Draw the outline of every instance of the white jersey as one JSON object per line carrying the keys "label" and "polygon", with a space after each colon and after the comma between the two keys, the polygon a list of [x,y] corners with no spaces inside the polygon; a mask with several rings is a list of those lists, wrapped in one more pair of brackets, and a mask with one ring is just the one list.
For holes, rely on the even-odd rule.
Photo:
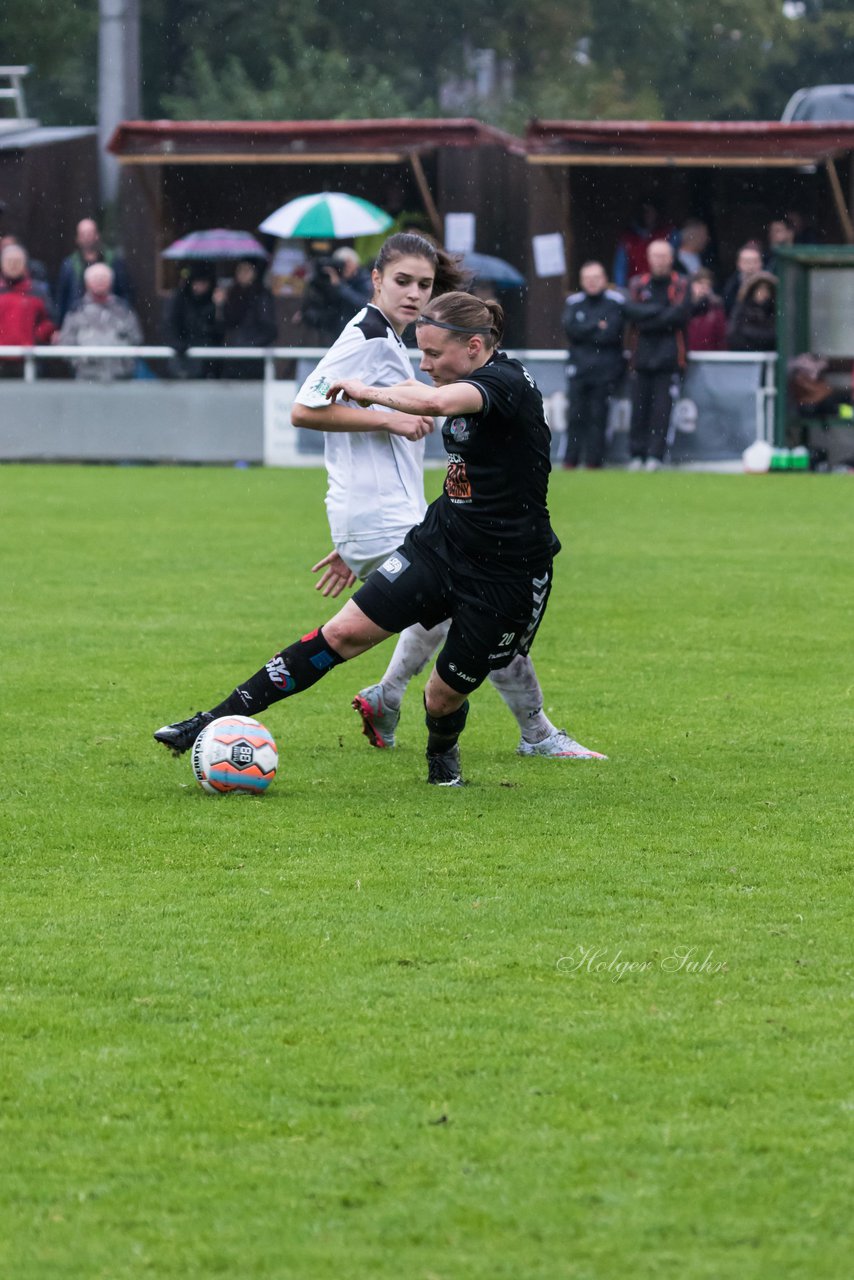
{"label": "white jersey", "polygon": [[[384,431],[370,432],[325,432],[325,462],[329,481],[325,505],[334,544],[410,528],[421,521],[426,510],[423,479],[425,441],[413,442]],[[370,385],[388,387],[412,377],[412,366],[403,343],[380,310],[370,303],[352,319],[297,393],[296,402],[310,408],[327,407],[326,391],[334,381],[356,377]]]}

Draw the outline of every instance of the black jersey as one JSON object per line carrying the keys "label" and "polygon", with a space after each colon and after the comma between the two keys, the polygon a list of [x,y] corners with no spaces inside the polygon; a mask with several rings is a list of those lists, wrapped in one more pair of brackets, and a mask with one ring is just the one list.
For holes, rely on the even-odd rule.
{"label": "black jersey", "polygon": [[481,411],[447,418],[441,430],[449,461],[443,494],[430,506],[422,526],[428,544],[440,555],[460,567],[468,564],[476,574],[493,580],[525,574],[547,564],[560,546],[551,528],[547,504],[551,436],[544,415],[541,393],[522,363],[497,351],[485,365],[463,380],[476,386],[484,397]]}

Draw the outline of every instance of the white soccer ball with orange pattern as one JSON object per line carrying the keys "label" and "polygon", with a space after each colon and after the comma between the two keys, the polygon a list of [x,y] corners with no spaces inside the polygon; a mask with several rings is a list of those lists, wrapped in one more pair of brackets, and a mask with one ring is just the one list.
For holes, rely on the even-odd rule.
{"label": "white soccer ball with orange pattern", "polygon": [[226,793],[263,794],[275,777],[278,764],[278,754],[276,744],[269,730],[254,718],[238,715],[229,715],[214,720],[208,724],[196,740],[192,750],[192,768],[197,781],[205,791],[213,793]]}

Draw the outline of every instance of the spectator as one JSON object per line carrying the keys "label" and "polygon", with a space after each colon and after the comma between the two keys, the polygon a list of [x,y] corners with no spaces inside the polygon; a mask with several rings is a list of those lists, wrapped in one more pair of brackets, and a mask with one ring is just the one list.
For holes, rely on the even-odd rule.
{"label": "spectator", "polygon": [[673,232],[672,225],[663,223],[653,202],[646,201],[639,205],[633,222],[621,235],[617,244],[613,268],[613,279],[616,284],[624,287],[636,276],[642,275],[647,269],[647,248],[653,240],[669,238]]}
{"label": "spectator", "polygon": [[60,325],[64,322],[65,317],[81,299],[85,293],[84,272],[88,266],[98,263],[106,263],[113,271],[113,295],[131,304],[132,297],[124,259],[118,251],[103,246],[99,229],[95,220],[87,218],[77,224],[75,250],[62,261],[56,288],[56,307]]}
{"label": "spectator", "polygon": [[755,242],[751,242],[744,245],[739,252],[737,260],[737,270],[726,283],[722,291],[722,298],[726,315],[730,315],[735,304],[738,293],[745,281],[762,270],[763,265],[761,252]]}
{"label": "spectator", "polygon": [[[143,332],[136,314],[124,300],[117,298],[113,292],[114,277],[112,269],[103,261],[87,267],[83,278],[85,292],[79,304],[67,314],[61,329],[54,339],[57,344],[73,346],[94,346],[117,347],[141,345]],[[86,381],[105,382],[132,377],[135,370],[136,358],[84,357],[72,360],[75,377]]]}
{"label": "spectator", "polygon": [[776,302],[777,278],[766,272],[760,272],[745,281],[740,290],[729,321],[727,333],[729,349],[733,351],[752,352],[771,352],[776,350]]}
{"label": "spectator", "polygon": [[[263,348],[274,345],[277,333],[277,325],[273,295],[260,278],[258,263],[251,259],[244,259],[236,264],[233,284],[229,288],[224,300],[223,313],[226,346]],[[262,361],[233,360],[228,362],[226,376],[234,378],[260,378],[264,375]]]}
{"label": "spectator", "polygon": [[635,342],[632,362],[634,377],[629,445],[631,470],[659,470],[665,454],[672,404],[678,394],[685,357],[685,331],[690,315],[691,305],[687,282],[675,271],[673,250],[666,240],[653,240],[648,247],[649,272],[631,281],[628,301],[625,305],[626,317],[633,322]]}
{"label": "spectator", "polygon": [[603,466],[609,400],[624,370],[623,343],[624,319],[624,297],[609,287],[604,267],[599,262],[588,262],[580,270],[581,291],[569,296],[562,316],[569,346],[567,373],[569,400],[569,419],[563,466],[570,469],[578,466],[583,453],[589,469]]}
{"label": "spectator", "polygon": [[[55,310],[53,298],[47,278],[47,274],[43,263],[28,256],[28,272],[33,292],[43,300],[51,319],[55,320]],[[24,248],[19,238],[10,232],[0,236],[0,254],[7,245],[14,245]]]}
{"label": "spectator", "polygon": [[[0,345],[25,346],[41,345],[49,342],[55,328],[43,299],[33,288],[28,271],[27,252],[17,243],[5,245],[0,254]],[[23,370],[23,360],[11,358],[0,361],[0,372],[7,377],[20,376]]]}
{"label": "spectator", "polygon": [[186,352],[191,347],[219,347],[223,345],[224,337],[223,307],[226,291],[217,287],[216,271],[212,262],[195,262],[184,275],[172,298],[167,321],[168,340],[177,353],[173,371],[180,378],[208,379],[222,377],[222,361],[187,359]]}
{"label": "spectator", "polygon": [[795,233],[793,228],[786,218],[770,222],[768,229],[768,246],[764,263],[766,271],[778,275],[778,250],[782,247],[793,246]]}
{"label": "spectator", "polygon": [[793,228],[794,244],[818,244],[822,242],[822,236],[816,227],[809,222],[807,216],[801,211],[792,209],[785,212],[785,221]]}
{"label": "spectator", "polygon": [[722,301],[713,291],[714,278],[712,271],[707,268],[701,268],[690,279],[691,315],[687,328],[686,338],[688,351],[718,351],[725,350],[727,345],[727,323]]}
{"label": "spectator", "polygon": [[371,272],[362,266],[358,253],[350,247],[340,247],[332,256],[333,265],[340,278],[340,295],[348,310],[353,307],[352,314],[348,314],[348,321],[371,299],[373,292]]}
{"label": "spectator", "polygon": [[686,221],[678,235],[676,269],[690,277],[694,276],[703,268],[711,266],[710,244],[709,228],[705,222],[695,217]]}
{"label": "spectator", "polygon": [[307,282],[299,317],[303,323],[317,331],[324,346],[333,343],[347,322],[371,300],[373,288],[370,273],[361,268],[359,257],[353,249],[340,248],[328,259],[322,257],[315,260]]}
{"label": "spectator", "polygon": [[812,353],[802,353],[788,362],[788,387],[791,400],[801,414],[806,417],[832,416],[837,414],[841,406],[852,404],[852,388],[834,387],[824,376],[828,368],[828,361]]}

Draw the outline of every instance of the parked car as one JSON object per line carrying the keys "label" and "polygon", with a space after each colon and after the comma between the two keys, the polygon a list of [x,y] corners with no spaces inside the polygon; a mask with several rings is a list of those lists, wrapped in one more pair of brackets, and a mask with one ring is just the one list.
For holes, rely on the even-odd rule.
{"label": "parked car", "polygon": [[800,89],[791,97],[784,110],[781,118],[782,122],[803,122],[854,121],[854,85],[827,85]]}

